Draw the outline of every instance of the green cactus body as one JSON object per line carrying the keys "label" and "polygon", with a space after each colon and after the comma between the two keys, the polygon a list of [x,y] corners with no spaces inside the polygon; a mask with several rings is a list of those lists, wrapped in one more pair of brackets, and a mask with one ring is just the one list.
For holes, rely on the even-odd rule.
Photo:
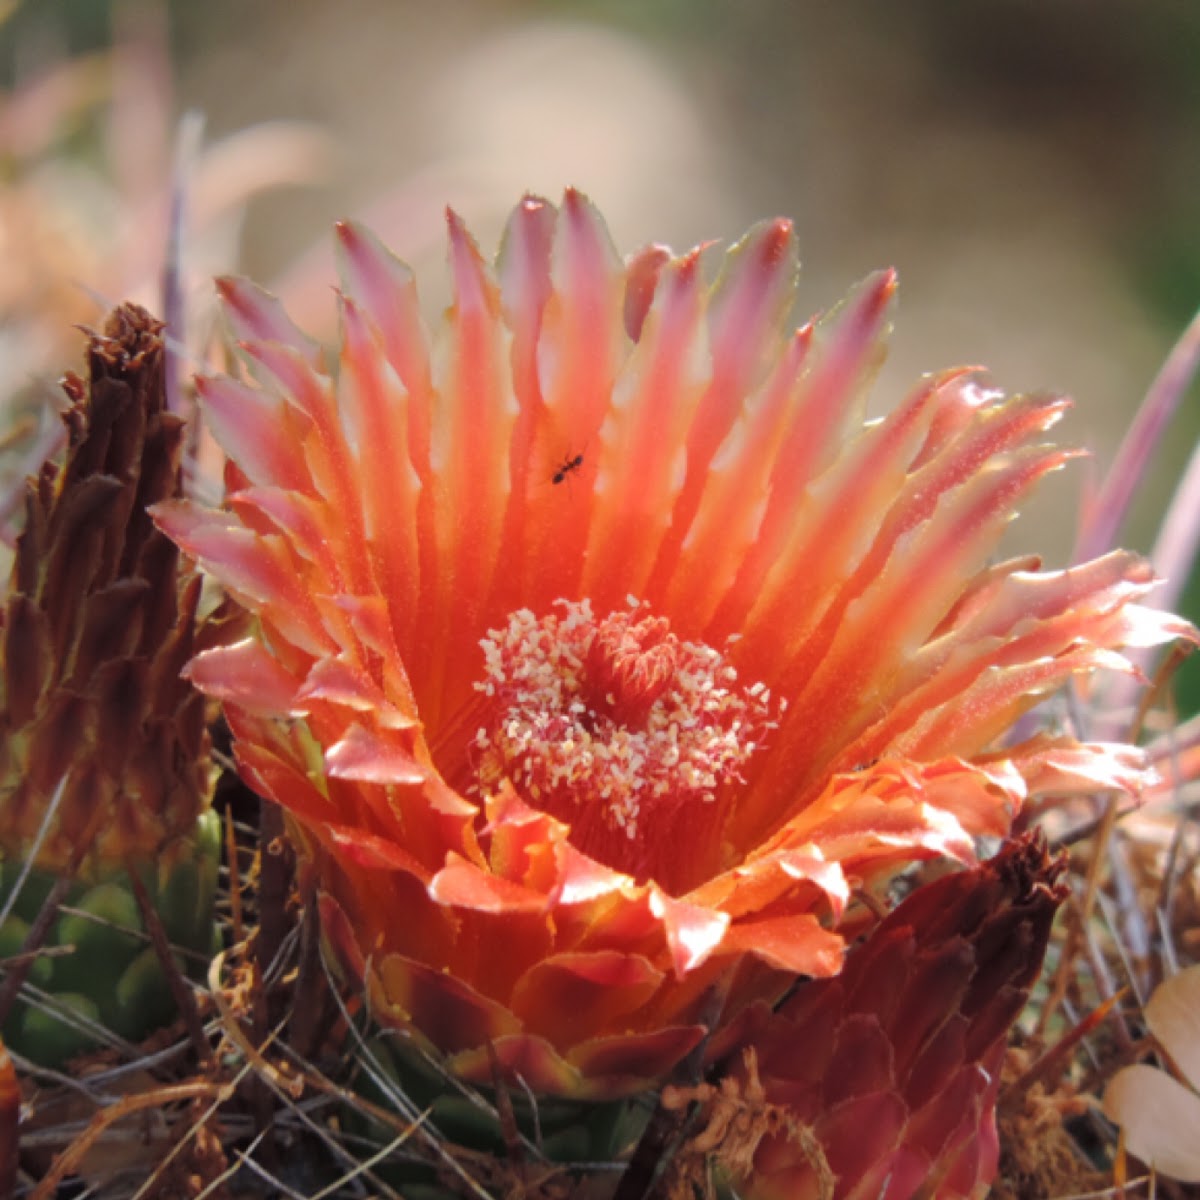
{"label": "green cactus body", "polygon": [[[453,1086],[432,1062],[393,1035],[377,1034],[363,1043],[355,1056],[370,1060],[375,1078],[364,1067],[355,1087],[364,1100],[383,1109],[396,1111],[391,1096],[401,1092],[446,1143],[503,1159],[508,1152],[504,1128],[491,1110]],[[643,1130],[651,1109],[636,1098],[602,1103],[538,1097],[536,1118],[528,1095],[514,1090],[508,1094],[518,1132],[550,1163],[561,1164],[569,1175],[573,1164],[591,1164],[614,1161],[634,1145]],[[413,1200],[446,1200],[459,1193],[443,1189],[428,1161],[404,1161],[409,1155],[401,1149],[395,1159],[382,1162],[373,1168],[379,1176]],[[346,1130],[376,1150],[395,1139],[397,1131],[354,1110],[346,1115]],[[491,1104],[495,1097],[483,1097]]]}
{"label": "green cactus body", "polygon": [[[27,977],[28,987],[9,1013],[2,1030],[4,1041],[12,1050],[44,1066],[59,1067],[73,1056],[102,1044],[105,1031],[136,1043],[178,1015],[167,976],[147,933],[127,872],[117,872],[100,882],[73,884]],[[201,979],[220,937],[213,914],[220,852],[220,822],[215,812],[207,811],[199,819],[192,837],[183,841],[163,862],[147,865],[139,874],[173,949],[175,962],[183,976]],[[0,959],[19,953],[55,879],[37,870],[28,873],[0,929]],[[20,863],[0,864],[0,908],[6,908],[22,871]]]}

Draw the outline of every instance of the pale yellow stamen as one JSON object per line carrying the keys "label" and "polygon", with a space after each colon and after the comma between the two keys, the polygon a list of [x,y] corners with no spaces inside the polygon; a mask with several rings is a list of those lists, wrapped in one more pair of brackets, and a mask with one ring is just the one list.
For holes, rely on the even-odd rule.
{"label": "pale yellow stamen", "polygon": [[482,642],[486,678],[475,687],[496,702],[494,718],[476,732],[479,785],[488,790],[507,778],[535,804],[566,809],[599,805],[609,828],[635,840],[651,806],[688,800],[711,804],[723,782],[740,779],[740,770],[773,726],[770,693],[761,683],[744,690],[737,685],[737,672],[717,649],[676,639],[665,619],[652,617],[638,607],[597,621],[587,600],[575,603],[558,601],[562,614],[539,618],[524,608],[512,614],[505,629],[491,631]]}

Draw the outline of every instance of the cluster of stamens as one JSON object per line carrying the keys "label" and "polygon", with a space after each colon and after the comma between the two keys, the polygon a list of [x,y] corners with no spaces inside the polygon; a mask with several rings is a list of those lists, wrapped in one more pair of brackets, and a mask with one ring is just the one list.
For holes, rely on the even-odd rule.
{"label": "cluster of stamens", "polygon": [[482,643],[486,678],[474,686],[492,700],[489,722],[475,734],[479,785],[489,790],[506,778],[536,806],[566,816],[574,810],[599,808],[608,827],[634,840],[650,806],[682,800],[713,801],[721,784],[742,778],[739,771],[774,726],[770,693],[762,684],[740,689],[736,671],[720,652],[703,644],[679,641],[664,618],[651,617],[631,599],[631,609],[596,621],[589,602],[559,602],[560,613],[539,618],[525,608],[512,614],[505,629],[491,630]]}

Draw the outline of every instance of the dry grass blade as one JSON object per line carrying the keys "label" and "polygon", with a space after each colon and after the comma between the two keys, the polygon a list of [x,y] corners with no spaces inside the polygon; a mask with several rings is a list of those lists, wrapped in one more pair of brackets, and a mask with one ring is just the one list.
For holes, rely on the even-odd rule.
{"label": "dry grass blade", "polygon": [[46,808],[39,826],[31,843],[31,853],[21,867],[11,891],[0,908],[0,924],[7,920],[16,902],[32,871],[34,862],[48,834],[56,819],[66,791],[68,780],[65,774],[58,784]]}
{"label": "dry grass blade", "polygon": [[215,1066],[212,1050],[205,1035],[200,1015],[191,986],[176,964],[169,941],[161,920],[144,886],[135,870],[130,870],[130,884],[149,934],[157,958],[161,966],[196,1053],[201,1062]]}
{"label": "dry grass blade", "polygon": [[[222,952],[214,958],[209,970],[209,987],[219,1014],[222,1033],[258,1074],[269,1081],[273,1087],[295,1098],[299,1098],[304,1092],[304,1079],[286,1074],[265,1057],[265,1051],[278,1034],[278,1030],[274,1031],[260,1049],[254,1044],[243,1030],[237,1009],[221,985],[221,979],[225,965],[226,953]],[[243,998],[246,984],[235,984],[235,994]]]}
{"label": "dry grass blade", "polygon": [[98,1112],[81,1135],[56,1158],[50,1169],[39,1182],[32,1195],[32,1200],[54,1200],[58,1185],[76,1169],[88,1151],[105,1130],[134,1114],[196,1098],[224,1096],[225,1090],[223,1086],[206,1079],[201,1079],[189,1083],[175,1084],[146,1090],[123,1098]]}

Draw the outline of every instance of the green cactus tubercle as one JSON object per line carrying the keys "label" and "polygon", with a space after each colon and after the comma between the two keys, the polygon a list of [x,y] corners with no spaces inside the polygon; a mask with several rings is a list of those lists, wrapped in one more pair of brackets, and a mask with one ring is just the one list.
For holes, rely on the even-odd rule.
{"label": "green cactus tubercle", "polygon": [[[176,1007],[165,971],[146,929],[127,871],[118,871],[98,882],[72,884],[28,973],[22,992],[0,1028],[6,1044],[19,1054],[43,1066],[61,1067],[69,1058],[103,1044],[106,1032],[136,1043],[176,1017]],[[214,916],[220,849],[220,819],[209,809],[201,815],[191,836],[180,840],[168,854],[136,869],[162,924],[181,974],[200,980],[221,940]],[[23,952],[29,932],[55,884],[55,876],[36,870],[24,872],[21,861],[0,862],[0,912],[8,911],[0,926],[0,963]]]}

